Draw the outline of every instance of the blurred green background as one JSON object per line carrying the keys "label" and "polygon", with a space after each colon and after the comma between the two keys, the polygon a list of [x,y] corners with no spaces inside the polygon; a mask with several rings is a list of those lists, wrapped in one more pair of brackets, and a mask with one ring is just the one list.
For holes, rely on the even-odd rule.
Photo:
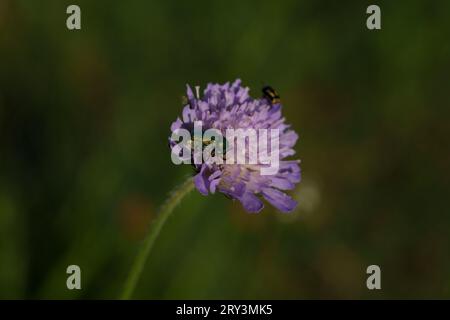
{"label": "blurred green background", "polygon": [[[301,137],[295,150],[302,161],[303,181],[292,194],[301,202],[296,212],[286,216],[268,207],[259,215],[246,214],[238,204],[218,194],[204,198],[197,191],[189,195],[169,220],[155,246],[134,297],[147,299],[186,298],[218,299],[395,298],[450,298],[450,218],[448,204],[450,185],[449,126],[450,40],[450,1],[220,1],[48,1],[0,0],[0,298],[117,298],[147,227],[170,190],[192,172],[189,166],[173,166],[167,146],[170,124],[182,112],[181,99],[187,83],[204,87],[207,82],[225,82],[240,77],[257,97],[263,84],[272,84],[283,98],[285,117]],[[377,3],[382,9],[382,31],[369,31],[366,27],[366,6]],[[82,12],[82,31],[71,31],[66,29],[66,6],[78,3]],[[66,290],[66,266],[77,263],[82,269],[82,290]],[[366,268],[375,263],[382,269],[382,290],[369,291],[366,287]]]}

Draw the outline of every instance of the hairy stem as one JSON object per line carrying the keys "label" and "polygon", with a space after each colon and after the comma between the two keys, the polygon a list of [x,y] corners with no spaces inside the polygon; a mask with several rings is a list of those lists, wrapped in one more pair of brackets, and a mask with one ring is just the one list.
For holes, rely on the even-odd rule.
{"label": "hairy stem", "polygon": [[122,299],[130,299],[134,291],[136,286],[152,248],[159,234],[167,219],[177,205],[194,187],[193,178],[188,178],[184,183],[173,191],[161,208],[159,214],[153,222],[141,248],[139,250],[125,284],[124,288],[120,297]]}

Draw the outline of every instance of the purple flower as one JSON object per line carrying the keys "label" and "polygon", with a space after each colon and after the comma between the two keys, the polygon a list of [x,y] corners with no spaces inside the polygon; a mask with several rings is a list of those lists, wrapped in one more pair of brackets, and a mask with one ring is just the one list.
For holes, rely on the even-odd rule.
{"label": "purple flower", "polygon": [[[298,203],[282,191],[294,189],[296,183],[300,182],[300,173],[299,160],[286,160],[284,159],[295,154],[293,148],[298,138],[297,134],[289,128],[281,114],[281,103],[272,104],[266,97],[255,99],[249,96],[249,87],[241,87],[241,82],[238,78],[234,83],[216,84],[208,84],[201,97],[196,97],[191,88],[187,85],[187,103],[184,107],[181,118],[172,123],[171,128],[172,133],[178,129],[186,129],[192,132],[195,121],[201,121],[203,130],[214,128],[220,131],[225,138],[227,129],[279,129],[279,161],[278,172],[271,175],[262,175],[260,170],[268,165],[259,162],[255,164],[211,164],[203,163],[194,165],[197,172],[194,179],[195,185],[199,192],[204,195],[218,191],[234,199],[239,200],[248,212],[260,212],[264,206],[260,198],[263,198],[282,212],[291,212]],[[171,148],[175,146],[175,141],[169,139]]]}

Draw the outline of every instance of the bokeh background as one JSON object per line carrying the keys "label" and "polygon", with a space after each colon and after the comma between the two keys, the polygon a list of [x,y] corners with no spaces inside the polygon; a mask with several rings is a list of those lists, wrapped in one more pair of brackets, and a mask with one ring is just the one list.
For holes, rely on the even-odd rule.
{"label": "bokeh background", "polygon": [[[171,189],[193,172],[189,166],[173,166],[167,146],[170,124],[179,114],[186,83],[204,86],[209,82],[225,82],[240,77],[257,97],[263,84],[272,84],[283,98],[285,116],[301,137],[295,150],[302,161],[303,181],[292,194],[300,203],[297,211],[286,216],[268,207],[258,215],[246,214],[239,204],[218,195],[203,197],[197,191],[189,195],[169,220],[155,246],[134,297],[146,299],[190,299],[429,298],[450,298],[449,131],[450,35],[450,1],[220,1],[50,1],[0,0],[0,298],[100,299],[117,298],[148,225]],[[366,27],[366,6],[376,3],[382,7],[382,31],[369,31]],[[78,3],[82,12],[82,31],[69,31],[66,27],[66,6]],[[66,290],[66,266],[77,263],[82,269],[82,290]],[[375,263],[382,269],[382,290],[369,291],[366,287],[366,268]]]}

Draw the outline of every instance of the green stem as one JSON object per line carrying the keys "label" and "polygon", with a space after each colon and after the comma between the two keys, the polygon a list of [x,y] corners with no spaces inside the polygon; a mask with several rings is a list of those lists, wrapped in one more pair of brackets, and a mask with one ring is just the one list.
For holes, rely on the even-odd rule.
{"label": "green stem", "polygon": [[186,195],[194,188],[193,178],[189,178],[169,196],[166,202],[162,206],[158,215],[152,224],[141,248],[135,260],[126,282],[120,298],[125,300],[130,298],[133,293],[145,265],[147,259],[156,239],[158,236],[163,226],[173,210],[182,199]]}

